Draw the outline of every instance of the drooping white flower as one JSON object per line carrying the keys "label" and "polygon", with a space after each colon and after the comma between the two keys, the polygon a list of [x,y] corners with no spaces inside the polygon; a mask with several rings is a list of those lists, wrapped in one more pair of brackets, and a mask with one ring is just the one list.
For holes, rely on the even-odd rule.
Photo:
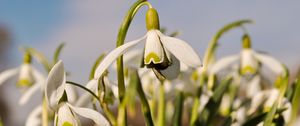
{"label": "drooping white flower", "polygon": [[[196,68],[201,66],[200,59],[197,54],[192,47],[182,40],[176,38],[163,35],[157,28],[152,28],[148,30],[146,35],[136,40],[127,43],[115,49],[108,54],[103,60],[100,65],[96,69],[94,78],[99,79],[104,72],[113,62],[115,60],[120,56],[132,49],[133,47],[142,42],[143,39],[147,39],[146,40],[143,59],[144,65],[155,70],[166,78],[169,79],[173,79],[177,77],[179,73],[180,67],[180,62],[184,63],[190,67]],[[156,13],[153,15],[158,15],[154,8],[150,8],[147,13]],[[157,19],[154,21],[158,21],[158,17],[153,17]],[[156,24],[158,23],[153,23]]]}
{"label": "drooping white flower", "polygon": [[70,94],[67,94],[66,87],[66,73],[65,73],[62,61],[58,61],[53,67],[50,72],[47,79],[45,88],[45,92],[46,100],[51,110],[55,111],[55,124],[59,126],[67,125],[67,124],[71,125],[76,126],[80,125],[79,120],[77,120],[77,114],[90,119],[94,121],[97,125],[103,126],[107,126],[110,125],[109,123],[104,116],[99,113],[98,112],[91,109],[85,108],[81,108],[73,106],[68,102],[68,98],[66,97]]}
{"label": "drooping white flower", "polygon": [[44,75],[37,70],[29,63],[23,63],[22,65],[16,68],[11,69],[4,71],[0,73],[0,87],[6,81],[11,78],[15,77],[19,77],[18,78],[17,86],[23,88],[25,87],[26,88],[23,93],[23,94],[20,99],[19,104],[22,105],[23,105],[28,102],[28,101],[35,92],[39,90],[37,89],[42,89],[43,85],[44,85],[45,79]]}

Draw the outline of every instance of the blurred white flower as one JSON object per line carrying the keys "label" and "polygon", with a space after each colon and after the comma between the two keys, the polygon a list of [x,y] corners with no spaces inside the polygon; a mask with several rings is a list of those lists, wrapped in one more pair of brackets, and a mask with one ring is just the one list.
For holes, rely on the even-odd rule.
{"label": "blurred white flower", "polygon": [[102,126],[106,126],[110,125],[109,123],[104,116],[99,113],[98,112],[91,109],[85,108],[81,108],[73,106],[68,102],[68,95],[66,91],[66,73],[65,73],[62,61],[59,61],[54,65],[49,74],[46,82],[45,91],[46,100],[51,110],[55,111],[55,125],[61,126],[69,124],[70,125],[76,126],[80,125],[79,121],[76,114],[83,116],[92,120],[98,125]]}

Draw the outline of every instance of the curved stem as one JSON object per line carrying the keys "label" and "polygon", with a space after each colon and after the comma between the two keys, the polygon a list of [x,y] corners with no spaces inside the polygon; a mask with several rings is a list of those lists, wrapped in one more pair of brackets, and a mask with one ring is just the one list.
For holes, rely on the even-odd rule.
{"label": "curved stem", "polygon": [[[120,27],[118,34],[116,45],[116,47],[118,47],[124,44],[125,39],[127,32],[132,20],[136,13],[139,8],[143,6],[141,5],[145,5],[146,0],[138,0],[138,1],[134,3],[127,13]],[[125,88],[124,79],[123,60],[123,56],[120,56],[117,60],[117,68],[118,84],[119,98],[121,104],[123,99],[123,98],[125,95]],[[125,105],[121,105],[119,106],[118,125],[120,126],[127,125],[126,118],[126,107]]]}
{"label": "curved stem", "polygon": [[74,82],[68,81],[66,81],[66,84],[70,84],[78,87],[88,92],[94,97],[97,99],[99,99],[99,97],[94,93],[90,90],[80,84]]}
{"label": "curved stem", "polygon": [[204,67],[203,67],[204,69],[202,70],[206,71],[207,68],[210,62],[211,62],[211,58],[215,57],[214,56],[215,50],[218,44],[218,41],[223,34],[228,31],[234,28],[241,26],[246,23],[251,23],[254,21],[248,20],[238,20],[240,21],[233,22],[225,26],[218,31],[209,43],[209,44],[206,50],[203,63]]}

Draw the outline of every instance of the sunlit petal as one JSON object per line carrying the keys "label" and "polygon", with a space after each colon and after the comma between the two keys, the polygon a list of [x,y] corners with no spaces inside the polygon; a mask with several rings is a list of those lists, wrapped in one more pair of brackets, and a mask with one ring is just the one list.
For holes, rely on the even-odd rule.
{"label": "sunlit petal", "polygon": [[73,111],[79,115],[83,117],[88,118],[94,121],[97,125],[102,126],[110,126],[110,124],[106,118],[102,115],[96,111],[91,109],[85,108],[81,108],[73,106],[72,105],[67,103],[68,105],[72,110]]}
{"label": "sunlit petal", "polygon": [[[160,39],[161,37],[161,41],[164,47],[174,55],[180,61],[181,61],[187,65],[191,67],[192,67],[196,68],[201,66],[201,61],[199,57],[192,47],[185,42],[179,39],[171,37],[166,36],[161,34]],[[158,30],[157,32],[159,32]]]}
{"label": "sunlit petal", "polygon": [[39,106],[35,108],[34,109],[32,112],[31,111],[26,121],[25,126],[40,126],[41,124],[41,120],[42,108],[43,107]]}
{"label": "sunlit petal", "polygon": [[19,70],[19,68],[13,68],[15,69],[11,69],[1,72],[0,75],[0,86],[8,79],[16,75],[17,75],[17,74]]}
{"label": "sunlit petal", "polygon": [[95,72],[94,77],[95,79],[99,79],[103,73],[113,62],[115,60],[121,55],[124,54],[124,53],[132,48],[140,42],[142,42],[140,41],[146,37],[147,36],[143,36],[142,38],[129,42],[128,42],[125,44],[117,48],[112,51],[103,59],[101,63],[97,68]]}
{"label": "sunlit petal", "polygon": [[238,60],[239,59],[239,55],[230,55],[232,56],[228,56],[223,58],[219,60],[213,65],[209,71],[210,74],[215,74],[219,72],[221,70],[228,67],[230,65],[234,62]]}
{"label": "sunlit petal", "polygon": [[247,97],[251,98],[252,96],[253,98],[256,93],[257,95],[257,92],[261,91],[260,83],[261,81],[259,75],[256,75],[255,77],[251,79],[249,83],[246,83],[247,88],[246,93],[247,93]]}

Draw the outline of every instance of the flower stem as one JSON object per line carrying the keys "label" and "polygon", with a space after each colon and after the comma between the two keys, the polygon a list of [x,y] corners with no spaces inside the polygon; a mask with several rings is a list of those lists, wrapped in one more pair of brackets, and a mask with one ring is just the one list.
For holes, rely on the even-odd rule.
{"label": "flower stem", "polygon": [[157,126],[165,126],[165,107],[166,109],[165,100],[165,95],[163,83],[161,83],[159,89],[160,87],[159,92],[159,96],[158,115]]}
{"label": "flower stem", "polygon": [[[129,27],[133,18],[137,11],[146,0],[139,0],[133,4],[127,13],[120,27],[118,35],[117,40],[116,46],[118,47],[124,44],[125,38]],[[118,85],[119,97],[120,103],[122,103],[122,101],[125,95],[125,90],[124,77],[123,62],[123,58],[121,55],[117,60]],[[126,118],[126,108],[125,103],[124,105],[120,105],[118,111],[119,111],[118,120],[118,126],[122,126],[127,125]]]}
{"label": "flower stem", "polygon": [[296,84],[295,86],[295,90],[294,95],[292,101],[292,107],[291,120],[288,125],[291,126],[292,126],[295,121],[297,118],[299,108],[298,105],[299,107],[300,93],[300,74],[299,74],[295,84]]}
{"label": "flower stem", "polygon": [[48,126],[48,106],[44,95],[42,103],[42,126]]}
{"label": "flower stem", "polygon": [[184,100],[184,96],[183,92],[180,91],[178,94],[178,95],[175,100],[175,111],[173,116],[173,120],[172,123],[173,121],[173,126],[181,126],[182,115],[183,107]]}

